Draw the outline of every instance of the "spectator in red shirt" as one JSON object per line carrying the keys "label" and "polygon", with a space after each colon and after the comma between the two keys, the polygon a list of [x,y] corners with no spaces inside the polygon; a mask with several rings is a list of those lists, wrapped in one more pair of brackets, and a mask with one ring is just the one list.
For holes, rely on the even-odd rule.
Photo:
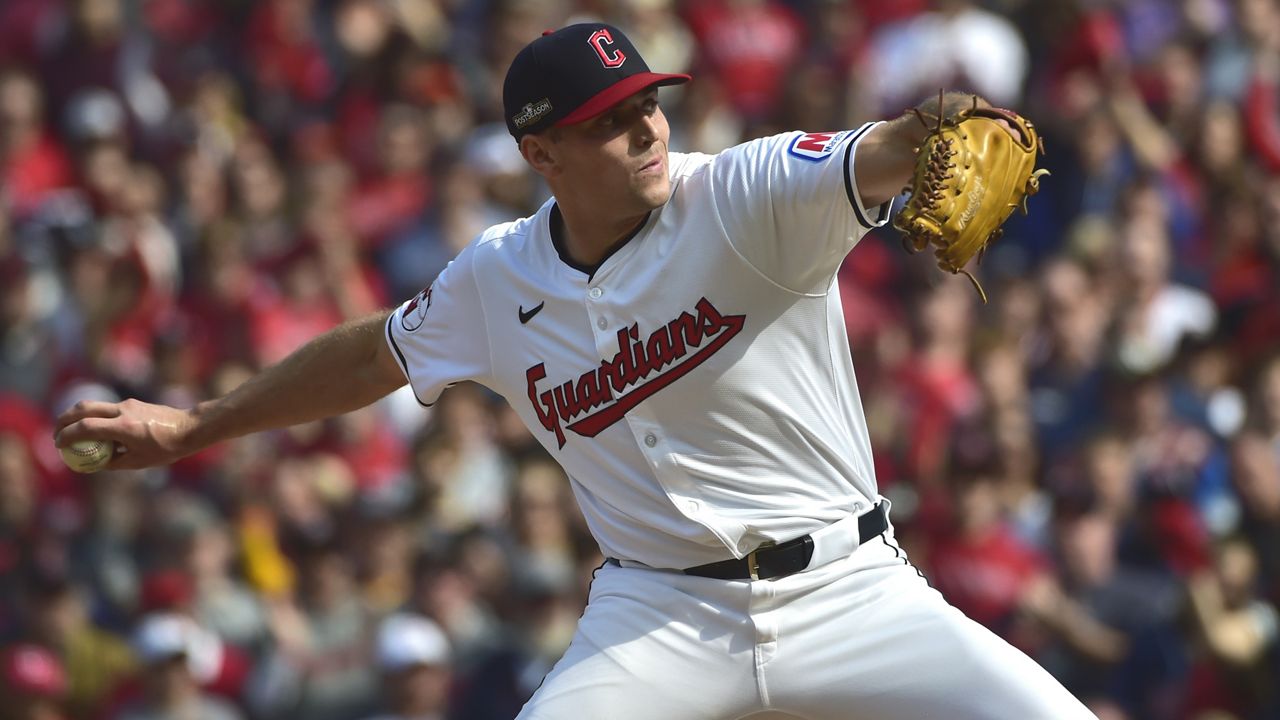
{"label": "spectator in red shirt", "polygon": [[1014,634],[1020,598],[1037,578],[1047,570],[1044,559],[1015,535],[1001,516],[999,481],[1003,468],[992,439],[975,433],[958,438],[948,471],[953,515],[952,525],[932,542],[928,556],[928,576],[947,599],[968,616],[1007,638]]}
{"label": "spectator in red shirt", "polygon": [[71,185],[72,173],[65,152],[54,136],[45,131],[44,96],[34,77],[20,70],[0,71],[0,182],[15,215],[22,217],[30,214],[51,191]]}
{"label": "spectator in red shirt", "polygon": [[313,105],[325,99],[333,89],[334,74],[322,51],[317,38],[314,0],[269,0],[258,4],[246,28],[244,41],[252,61],[250,67],[259,87],[271,96],[271,105],[278,110],[279,120],[286,120],[291,100],[306,105]]}
{"label": "spectator in red shirt", "polygon": [[949,436],[958,421],[972,416],[980,409],[981,393],[977,380],[968,364],[973,335],[973,295],[970,288],[960,283],[945,282],[919,292],[913,308],[912,319],[918,340],[914,352],[896,368],[894,377],[905,436],[910,439],[905,450],[907,468],[924,483],[936,480],[943,465]]}
{"label": "spectator in red shirt", "polygon": [[279,295],[266,298],[254,307],[252,315],[251,336],[259,365],[264,366],[277,362],[308,340],[319,330],[332,328],[345,319],[327,279],[322,254],[313,247],[302,247],[278,268],[281,285]]}
{"label": "spectator in red shirt", "polygon": [[689,23],[700,44],[708,69],[717,76],[735,109],[749,119],[761,120],[774,110],[787,80],[787,73],[800,56],[804,47],[805,33],[800,19],[787,7],[773,0],[708,0],[693,5],[688,12]]}
{"label": "spectator in red shirt", "polygon": [[375,173],[360,186],[348,203],[346,214],[352,229],[366,247],[379,247],[391,234],[403,229],[422,215],[430,202],[432,193],[427,167],[433,153],[432,136],[419,110],[408,106],[391,106],[383,112],[377,132],[378,167]]}

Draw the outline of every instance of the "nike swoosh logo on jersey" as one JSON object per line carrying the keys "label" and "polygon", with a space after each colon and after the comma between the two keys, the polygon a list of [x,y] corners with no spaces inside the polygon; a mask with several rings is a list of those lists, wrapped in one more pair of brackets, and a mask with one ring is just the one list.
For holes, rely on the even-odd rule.
{"label": "nike swoosh logo on jersey", "polygon": [[521,324],[526,324],[537,314],[542,310],[545,304],[545,299],[543,302],[526,312],[523,308],[523,306],[518,306],[518,313]]}

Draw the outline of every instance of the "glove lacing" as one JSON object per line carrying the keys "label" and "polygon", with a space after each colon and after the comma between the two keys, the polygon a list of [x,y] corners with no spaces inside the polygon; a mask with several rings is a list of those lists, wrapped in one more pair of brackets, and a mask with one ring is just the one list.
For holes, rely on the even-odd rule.
{"label": "glove lacing", "polygon": [[[958,153],[954,148],[954,137],[931,143],[924,186],[924,196],[918,202],[925,210],[936,211],[942,199],[942,194],[947,188],[945,182],[953,178],[956,164],[950,160]],[[923,231],[917,226],[912,234],[903,236],[902,245],[907,252],[913,254],[926,248],[931,244],[940,244],[941,237],[940,233]],[[942,247],[935,252],[940,268],[949,272],[965,274],[975,288],[984,304],[988,301],[986,293],[974,275],[965,268],[957,267],[951,262],[942,257]],[[945,123],[954,125],[955,121],[946,121],[940,112],[937,118],[936,127],[930,128],[929,122],[918,108],[910,108],[926,129],[939,134]],[[987,248],[983,247],[978,253],[978,263],[980,264]],[[998,230],[992,233],[991,241],[997,240],[1003,231]],[[971,111],[977,109],[977,99],[975,95]],[[967,112],[961,111],[960,118],[964,117]],[[940,109],[942,97],[940,92],[939,103]]]}

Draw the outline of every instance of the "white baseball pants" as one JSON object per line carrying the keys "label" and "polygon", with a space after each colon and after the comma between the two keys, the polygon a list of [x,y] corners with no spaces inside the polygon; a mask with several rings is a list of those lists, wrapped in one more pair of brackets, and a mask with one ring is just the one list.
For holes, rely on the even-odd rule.
{"label": "white baseball pants", "polygon": [[771,581],[724,581],[608,564],[596,572],[588,605],[569,648],[519,715],[519,720],[753,720],[792,718],[807,720],[1067,720],[1096,717],[1034,661],[945,602],[906,560],[890,531],[858,548],[852,555],[819,568]]}

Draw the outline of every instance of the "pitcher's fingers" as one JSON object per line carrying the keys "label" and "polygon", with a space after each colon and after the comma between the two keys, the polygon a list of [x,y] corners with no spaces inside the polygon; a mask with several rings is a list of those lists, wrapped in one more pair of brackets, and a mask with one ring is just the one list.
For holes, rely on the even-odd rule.
{"label": "pitcher's fingers", "polygon": [[67,426],[80,420],[91,417],[108,418],[118,417],[121,413],[120,405],[116,403],[90,400],[83,400],[76,403],[59,415],[55,424],[55,435]]}
{"label": "pitcher's fingers", "polygon": [[115,417],[87,417],[75,421],[65,426],[55,434],[55,446],[64,447],[81,440],[109,440],[123,445],[137,438],[126,430],[132,423],[117,421]]}
{"label": "pitcher's fingers", "polygon": [[106,469],[115,470],[133,470],[142,469],[154,466],[156,463],[139,453],[129,451],[129,448],[125,445],[118,443],[113,456]]}

